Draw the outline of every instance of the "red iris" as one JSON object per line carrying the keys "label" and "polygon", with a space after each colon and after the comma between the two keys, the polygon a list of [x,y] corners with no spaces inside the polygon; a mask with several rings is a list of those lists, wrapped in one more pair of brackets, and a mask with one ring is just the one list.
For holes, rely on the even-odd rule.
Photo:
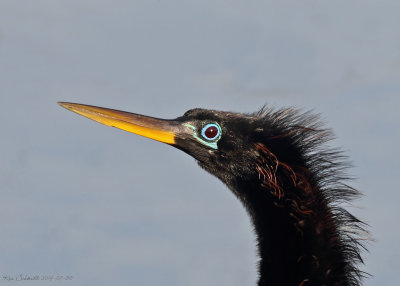
{"label": "red iris", "polygon": [[210,126],[204,131],[204,135],[209,139],[213,139],[217,136],[218,132],[218,130],[216,126]]}

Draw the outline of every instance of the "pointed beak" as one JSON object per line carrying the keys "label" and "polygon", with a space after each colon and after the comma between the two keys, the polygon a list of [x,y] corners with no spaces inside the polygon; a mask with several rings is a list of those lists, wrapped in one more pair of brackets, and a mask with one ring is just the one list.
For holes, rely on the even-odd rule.
{"label": "pointed beak", "polygon": [[175,145],[177,136],[179,135],[181,128],[180,122],[173,120],[165,120],[132,113],[111,109],[81,104],[64,102],[58,102],[62,107],[100,123],[106,125],[120,129],[149,138],[172,145]]}

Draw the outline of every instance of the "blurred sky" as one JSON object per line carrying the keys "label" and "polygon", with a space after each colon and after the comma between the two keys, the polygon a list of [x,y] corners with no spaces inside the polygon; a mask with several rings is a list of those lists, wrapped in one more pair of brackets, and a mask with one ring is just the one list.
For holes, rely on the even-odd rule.
{"label": "blurred sky", "polygon": [[[399,209],[400,193],[397,185],[400,174],[399,152],[400,94],[400,2],[395,0],[279,1],[202,1],[148,0],[144,1],[0,0],[0,118],[1,122],[0,177],[0,285],[13,285],[3,279],[3,275],[73,275],[73,280],[48,283],[55,285],[254,285],[257,279],[255,239],[249,219],[241,205],[223,184],[199,168],[191,157],[166,145],[98,124],[67,111],[57,105],[56,101],[70,101],[120,109],[159,117],[172,118],[182,115],[188,108],[199,107],[245,112],[255,111],[264,104],[280,107],[294,106],[316,110],[339,137],[332,145],[342,146],[354,163],[352,174],[358,179],[352,183],[366,195],[349,209],[369,223],[375,242],[369,244],[370,253],[365,255],[365,270],[373,275],[364,285],[399,285],[400,253]],[[33,281],[17,285],[44,285]]]}

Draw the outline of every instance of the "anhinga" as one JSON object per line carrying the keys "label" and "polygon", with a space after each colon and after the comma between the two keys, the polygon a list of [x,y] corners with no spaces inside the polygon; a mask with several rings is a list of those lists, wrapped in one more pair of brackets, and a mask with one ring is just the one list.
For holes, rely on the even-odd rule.
{"label": "anhinga", "polygon": [[73,103],[61,102],[61,106],[98,122],[166,143],[180,149],[195,158],[200,166],[223,181],[243,204],[250,216],[257,236],[259,256],[259,278],[258,285],[294,285],[298,286],[315,285],[360,285],[364,273],[356,267],[361,261],[360,250],[363,246],[358,239],[358,234],[363,231],[363,223],[339,206],[342,203],[350,200],[359,193],[344,183],[347,178],[343,172],[346,167],[340,150],[324,147],[324,143],[332,138],[330,131],[322,128],[317,117],[307,113],[303,114],[296,110],[290,109],[274,110],[265,108],[253,114],[242,114],[202,109],[194,109],[187,111],[184,115],[173,120],[166,120],[110,109]]}

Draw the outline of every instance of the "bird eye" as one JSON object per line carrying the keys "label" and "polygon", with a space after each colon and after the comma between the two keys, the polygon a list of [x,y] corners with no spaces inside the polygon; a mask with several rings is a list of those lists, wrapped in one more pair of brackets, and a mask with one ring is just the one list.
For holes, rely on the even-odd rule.
{"label": "bird eye", "polygon": [[204,126],[201,132],[202,136],[206,139],[210,141],[212,141],[218,139],[221,133],[221,129],[219,125],[217,124],[212,123]]}

